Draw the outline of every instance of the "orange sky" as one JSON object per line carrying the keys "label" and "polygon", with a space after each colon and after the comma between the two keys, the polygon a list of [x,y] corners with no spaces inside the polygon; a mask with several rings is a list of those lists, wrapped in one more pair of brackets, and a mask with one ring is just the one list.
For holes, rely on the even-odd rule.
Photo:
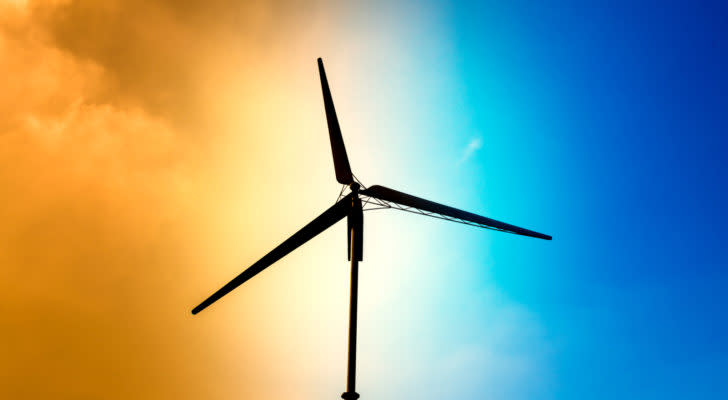
{"label": "orange sky", "polygon": [[[292,122],[253,119],[281,100],[281,83],[260,81],[260,72],[278,52],[272,23],[283,24],[300,11],[272,4],[246,5],[218,2],[195,5],[173,1],[151,5],[147,2],[59,2],[1,3],[0,69],[5,77],[0,98],[0,197],[4,198],[0,213],[0,280],[3,294],[2,359],[0,366],[0,398],[25,398],[225,398],[285,394],[285,388],[271,389],[270,381],[286,370],[261,360],[275,360],[276,351],[266,352],[266,325],[279,323],[265,319],[267,314],[239,308],[233,311],[245,318],[201,322],[192,320],[188,310],[206,293],[219,284],[222,275],[205,273],[217,267],[231,274],[245,260],[281,239],[276,220],[254,238],[248,232],[261,221],[260,208],[266,199],[250,200],[250,191],[272,192],[277,185],[266,183],[254,170],[255,162],[269,168],[302,142],[280,146],[284,153],[277,160],[271,143],[246,132],[271,133],[271,128],[296,125]],[[313,55],[309,63],[311,87],[316,84]],[[257,326],[241,330],[221,322]],[[280,214],[293,215],[299,210],[295,207]],[[233,229],[224,221],[241,221]],[[277,305],[264,306],[274,312]]]}
{"label": "orange sky", "polygon": [[[0,398],[110,399],[217,398],[311,398],[343,391],[346,330],[347,271],[343,264],[345,247],[329,252],[336,229],[279,263],[269,279],[253,284],[210,316],[191,317],[188,310],[210,292],[305,223],[332,201],[339,189],[333,182],[315,64],[320,51],[349,53],[344,41],[331,40],[333,13],[343,12],[320,3],[287,1],[233,2],[58,1],[0,2],[0,70],[5,78],[0,96],[0,219],[0,288],[2,299]],[[334,59],[328,65],[331,77],[346,75],[347,65]],[[380,60],[392,51],[402,52],[394,45],[376,53]],[[318,261],[304,269],[295,266],[313,258]],[[362,35],[357,46],[366,48],[368,35]],[[350,114],[349,126],[363,117]],[[338,87],[347,90],[347,81],[340,79]]]}

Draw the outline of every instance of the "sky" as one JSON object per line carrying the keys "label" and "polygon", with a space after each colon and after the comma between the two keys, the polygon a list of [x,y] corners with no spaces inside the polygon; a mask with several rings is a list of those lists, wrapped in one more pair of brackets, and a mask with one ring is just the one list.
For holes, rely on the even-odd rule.
{"label": "sky", "polygon": [[366,212],[364,260],[360,265],[357,391],[365,398],[610,399],[728,398],[728,324],[725,320],[727,272],[726,153],[728,149],[726,7],[718,2],[494,2],[377,1],[355,2],[272,0],[258,2],[2,0],[0,4],[0,228],[0,398],[123,399],[336,398],[345,390],[348,284],[344,222],[337,224],[197,316],[189,314],[192,307],[335,202],[340,187],[335,181],[315,58],[323,58],[352,168],[365,185],[379,184],[554,236],[553,242],[510,235],[389,210]]}

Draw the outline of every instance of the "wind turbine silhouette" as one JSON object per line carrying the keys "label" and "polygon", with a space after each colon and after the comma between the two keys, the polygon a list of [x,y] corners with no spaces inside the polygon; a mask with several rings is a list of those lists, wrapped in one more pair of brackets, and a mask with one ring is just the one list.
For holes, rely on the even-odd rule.
{"label": "wind turbine silhouette", "polygon": [[[318,58],[318,66],[323,93],[323,97],[337,181],[343,185],[339,198],[335,204],[210,296],[192,310],[192,314],[197,314],[280,259],[347,216],[348,258],[351,264],[349,330],[347,380],[346,391],[340,396],[346,400],[355,400],[360,396],[355,390],[356,347],[358,282],[358,262],[363,260],[363,199],[365,205],[374,205],[371,209],[392,208],[484,228],[547,240],[552,240],[551,236],[546,235],[417,197],[381,186],[376,185],[360,190],[363,186],[353,174],[350,167],[322,60]],[[350,190],[350,194],[341,197],[347,185]]]}

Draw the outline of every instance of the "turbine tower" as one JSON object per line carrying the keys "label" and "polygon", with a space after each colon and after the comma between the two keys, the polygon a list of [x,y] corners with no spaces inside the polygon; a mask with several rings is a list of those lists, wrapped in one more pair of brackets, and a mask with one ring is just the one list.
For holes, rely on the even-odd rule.
{"label": "turbine tower", "polygon": [[[197,314],[280,259],[344,218],[347,218],[348,259],[351,265],[348,355],[346,391],[340,396],[345,400],[354,400],[360,397],[355,390],[356,347],[358,282],[358,262],[363,260],[363,205],[372,205],[376,209],[391,208],[489,229],[547,240],[552,240],[550,236],[427,200],[378,185],[364,187],[352,173],[343,140],[322,60],[318,58],[318,66],[334,164],[336,179],[343,186],[337,202],[324,212],[210,296],[192,310],[192,314]],[[350,190],[350,194],[341,197],[347,185]]]}

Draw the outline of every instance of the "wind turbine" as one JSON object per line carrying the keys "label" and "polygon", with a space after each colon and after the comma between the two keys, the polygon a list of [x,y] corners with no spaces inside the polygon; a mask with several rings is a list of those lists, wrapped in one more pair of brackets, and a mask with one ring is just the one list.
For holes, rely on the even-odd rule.
{"label": "wind turbine", "polygon": [[[347,377],[346,391],[340,396],[345,400],[354,400],[360,397],[355,390],[356,347],[358,282],[358,261],[363,261],[363,201],[365,205],[373,205],[377,208],[392,208],[484,228],[547,240],[552,240],[551,236],[546,235],[417,197],[378,185],[364,188],[352,172],[349,163],[322,60],[318,58],[318,66],[333,157],[336,178],[338,182],[344,185],[336,203],[324,212],[210,296],[192,310],[192,314],[197,314],[280,259],[344,218],[347,218],[348,259],[351,263],[349,329]],[[341,197],[347,185],[350,190],[350,194]]]}

